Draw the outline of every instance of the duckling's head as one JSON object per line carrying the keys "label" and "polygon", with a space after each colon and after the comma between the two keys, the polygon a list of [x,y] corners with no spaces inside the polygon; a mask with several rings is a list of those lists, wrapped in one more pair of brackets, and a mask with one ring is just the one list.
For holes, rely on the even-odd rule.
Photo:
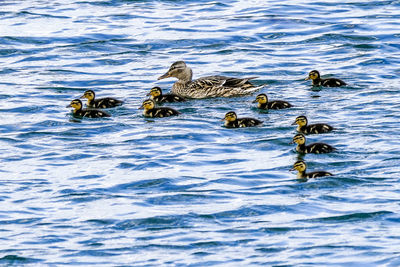
{"label": "duckling's head", "polygon": [[148,99],[144,101],[143,101],[142,105],[138,108],[140,109],[149,110],[154,108],[155,107],[155,103],[152,99]]}
{"label": "duckling's head", "polygon": [[320,78],[320,74],[319,71],[315,70],[311,70],[313,71],[309,72],[309,76],[304,80],[308,80],[310,79],[314,80]]}
{"label": "duckling's head", "polygon": [[71,107],[75,109],[73,110],[78,110],[82,109],[82,103],[80,99],[76,99],[72,100],[70,104],[65,107]]}
{"label": "duckling's head", "polygon": [[297,161],[294,164],[292,169],[290,170],[297,170],[299,172],[305,172],[305,171],[307,167],[305,162],[301,160]]}
{"label": "duckling's head", "polygon": [[264,104],[268,103],[268,98],[266,94],[259,94],[253,102],[253,103],[258,102],[260,104]]}
{"label": "duckling's head", "polygon": [[184,61],[177,61],[171,65],[168,71],[163,75],[158,78],[158,80],[165,79],[165,78],[174,77],[179,79],[177,80],[182,80],[186,82],[191,81],[192,77],[192,70],[188,67],[187,66]]}
{"label": "duckling's head", "polygon": [[296,144],[303,145],[306,141],[306,137],[302,134],[296,134],[293,138],[293,143],[298,143]]}
{"label": "duckling's head", "polygon": [[157,97],[161,95],[162,93],[162,89],[159,87],[153,87],[150,91],[148,95],[149,95],[153,97]]}
{"label": "duckling's head", "polygon": [[291,124],[293,125],[297,124],[301,127],[307,125],[308,121],[306,117],[307,116],[298,116],[295,120],[295,122]]}
{"label": "duckling's head", "polygon": [[235,112],[231,111],[227,113],[226,112],[224,119],[224,120],[228,122],[232,122],[237,120],[237,116]]}
{"label": "duckling's head", "polygon": [[85,98],[89,100],[90,101],[94,99],[95,98],[95,94],[93,90],[88,90],[86,91],[85,91],[83,95],[79,98]]}

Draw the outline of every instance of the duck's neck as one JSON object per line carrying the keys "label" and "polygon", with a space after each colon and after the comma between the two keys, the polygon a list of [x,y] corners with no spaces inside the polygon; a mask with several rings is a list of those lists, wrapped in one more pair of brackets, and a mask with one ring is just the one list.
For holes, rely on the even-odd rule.
{"label": "duck's neck", "polygon": [[231,128],[233,127],[237,127],[238,122],[237,120],[233,121],[229,121],[225,120],[225,124],[224,122],[225,127]]}
{"label": "duck's neck", "polygon": [[183,71],[178,74],[176,78],[178,78],[178,82],[184,83],[184,84],[188,83],[192,81],[192,79],[193,73],[191,69],[192,68],[186,67]]}
{"label": "duck's neck", "polygon": [[321,86],[322,81],[320,77],[317,78],[313,80],[313,85],[316,86]]}
{"label": "duck's neck", "polygon": [[145,115],[145,116],[149,114],[152,109],[144,109],[143,111],[143,115]]}
{"label": "duck's neck", "polygon": [[152,96],[151,99],[152,99],[156,102],[160,102],[162,99],[162,95],[158,95],[160,96],[154,96],[156,97]]}
{"label": "duck's neck", "polygon": [[299,132],[304,132],[306,130],[307,126],[308,125],[299,126],[301,125],[299,125],[296,130]]}
{"label": "duck's neck", "polygon": [[297,144],[296,151],[301,152],[299,153],[304,153],[306,147],[305,143],[301,144]]}
{"label": "duck's neck", "polygon": [[82,107],[78,108],[77,108],[73,110],[73,113],[76,114],[80,114],[82,110]]}
{"label": "duck's neck", "polygon": [[305,178],[306,177],[306,173],[305,170],[303,171],[298,171],[297,178],[300,179]]}
{"label": "duck's neck", "polygon": [[267,109],[268,107],[267,108],[268,104],[267,102],[265,103],[258,103],[258,108],[261,109]]}
{"label": "duck's neck", "polygon": [[93,104],[94,100],[94,98],[92,99],[87,99],[87,106],[91,106]]}
{"label": "duck's neck", "polygon": [[186,94],[186,90],[187,86],[192,80],[192,76],[193,74],[191,68],[187,67],[183,70],[183,71],[176,76],[176,77],[178,80],[179,81],[175,82],[172,88],[172,93],[180,96],[185,97],[190,97],[190,94],[189,96]]}

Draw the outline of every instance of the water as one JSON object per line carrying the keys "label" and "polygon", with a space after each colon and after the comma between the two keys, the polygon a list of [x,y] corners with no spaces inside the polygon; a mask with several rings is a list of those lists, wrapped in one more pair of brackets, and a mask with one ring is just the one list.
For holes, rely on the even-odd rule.
{"label": "water", "polygon": [[[222,1],[194,0],[172,1],[38,1],[3,1],[0,10],[0,119],[0,171],[1,175],[0,194],[0,265],[27,265],[184,266],[263,266],[280,265],[303,266],[355,266],[399,266],[400,145],[398,141],[399,125],[400,1]],[[176,60],[185,60],[197,77],[216,74],[244,77],[257,76],[256,85],[266,84],[262,91],[271,98],[290,101],[296,108],[281,111],[259,112],[251,102],[256,96],[199,100],[170,105],[183,113],[177,118],[145,119],[138,108],[152,86],[170,89],[174,79],[156,80]],[[325,170],[334,173],[333,177],[300,181],[289,170],[298,157],[289,143],[296,130],[291,124],[300,114],[306,114],[311,122],[327,122],[338,129],[333,133],[308,137],[308,142],[326,142],[338,148],[338,153],[304,156],[310,170]],[[87,89],[95,90],[98,96],[111,96],[125,100],[126,105],[110,110],[113,118],[74,120],[65,106]],[[249,129],[225,129],[220,120],[228,110],[265,121],[263,126]],[[311,69],[317,69],[326,77],[336,77],[344,80],[350,85],[342,88],[313,88],[304,79]]]}

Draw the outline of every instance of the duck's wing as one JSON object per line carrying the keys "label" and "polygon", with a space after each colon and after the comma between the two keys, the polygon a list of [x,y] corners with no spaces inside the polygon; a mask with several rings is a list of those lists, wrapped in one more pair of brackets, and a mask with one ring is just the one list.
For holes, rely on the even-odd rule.
{"label": "duck's wing", "polygon": [[223,85],[227,87],[231,87],[233,88],[238,87],[247,88],[251,88],[255,86],[250,82],[248,81],[257,78],[257,77],[239,78],[228,77],[220,76],[216,76],[219,77],[225,80],[224,84]]}
{"label": "duck's wing", "polygon": [[348,85],[345,82],[339,79],[335,78],[330,78],[322,80],[322,86],[329,87],[338,87]]}
{"label": "duck's wing", "polygon": [[119,106],[123,104],[123,101],[115,99],[115,98],[106,97],[106,98],[95,99],[94,104],[93,102],[93,107],[96,108],[109,108]]}
{"label": "duck's wing", "polygon": [[249,94],[261,88],[262,87],[256,87],[248,81],[257,77],[243,78],[234,78],[222,76],[207,76],[195,80],[188,84],[188,89],[193,92],[191,97],[194,98],[217,97],[224,97],[244,95]]}

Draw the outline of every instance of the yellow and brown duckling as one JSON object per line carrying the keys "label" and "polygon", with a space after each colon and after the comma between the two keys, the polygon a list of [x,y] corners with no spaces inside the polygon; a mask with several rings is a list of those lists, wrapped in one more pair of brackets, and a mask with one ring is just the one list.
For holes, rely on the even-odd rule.
{"label": "yellow and brown duckling", "polygon": [[150,99],[148,99],[144,101],[139,109],[144,109],[143,114],[145,117],[149,117],[153,118],[158,117],[156,118],[168,117],[176,115],[179,115],[180,113],[174,109],[167,107],[156,107],[155,104],[154,100]]}
{"label": "yellow and brown duckling", "polygon": [[293,142],[291,143],[295,143],[297,144],[296,151],[300,153],[316,153],[314,154],[328,153],[333,151],[337,149],[325,143],[313,143],[309,145],[306,145],[306,138],[303,134],[299,133],[300,134],[296,134],[293,138]]}
{"label": "yellow and brown duckling", "polygon": [[306,134],[314,134],[327,133],[335,129],[331,126],[327,124],[320,123],[316,124],[312,124],[308,125],[308,121],[306,117],[307,116],[298,116],[295,121],[295,122],[291,124],[293,125],[297,124],[298,126],[296,130],[301,133]]}
{"label": "yellow and brown duckling", "polygon": [[323,171],[316,171],[308,173],[306,173],[307,166],[305,162],[301,160],[295,162],[292,169],[290,169],[291,171],[296,170],[298,171],[297,178],[300,179],[304,179],[321,177],[328,176],[333,176],[333,174],[329,172]]}
{"label": "yellow and brown duckling", "polygon": [[225,121],[225,124],[224,122],[225,127],[230,128],[252,127],[255,126],[262,124],[263,122],[257,119],[251,118],[237,118],[237,116],[235,112],[231,111],[227,113],[226,112],[224,119],[221,119]]}
{"label": "yellow and brown duckling", "polygon": [[87,100],[87,107],[94,108],[100,108],[104,109],[107,108],[111,108],[122,105],[123,103],[123,101],[115,99],[110,97],[95,99],[95,92],[92,90],[88,90],[84,92],[84,94],[79,98],[86,98]]}
{"label": "yellow and brown duckling", "polygon": [[288,102],[280,100],[270,101],[268,101],[268,98],[266,94],[259,94],[253,102],[254,103],[258,102],[257,107],[260,109],[274,109],[278,110],[279,109],[283,109],[292,107],[292,105]]}
{"label": "yellow and brown duckling", "polygon": [[111,115],[104,111],[96,109],[86,109],[82,108],[82,103],[80,99],[74,99],[76,100],[72,100],[71,103],[66,107],[72,107],[73,109],[73,113],[74,117],[81,117],[94,118],[107,117],[111,117]]}
{"label": "yellow and brown duckling", "polygon": [[185,98],[192,98],[197,99],[215,97],[226,97],[247,95],[261,88],[263,86],[256,87],[249,81],[257,77],[241,78],[237,78],[221,76],[210,76],[199,78],[195,80],[191,80],[193,75],[191,68],[188,67],[184,61],[177,61],[171,65],[168,71],[163,75],[158,78],[158,80],[173,77],[179,79],[174,84],[171,91],[175,94]]}
{"label": "yellow and brown duckling", "polygon": [[171,103],[174,102],[182,102],[186,101],[184,98],[174,94],[163,94],[162,89],[159,87],[153,87],[148,95],[150,95],[150,99],[154,100],[155,102],[159,104],[167,102]]}
{"label": "yellow and brown duckling", "polygon": [[341,80],[336,78],[332,78],[322,79],[320,76],[320,75],[319,71],[315,70],[312,70],[309,74],[309,76],[304,80],[308,80],[311,79],[312,81],[313,86],[335,87],[339,87],[341,86],[348,85],[343,81]]}

